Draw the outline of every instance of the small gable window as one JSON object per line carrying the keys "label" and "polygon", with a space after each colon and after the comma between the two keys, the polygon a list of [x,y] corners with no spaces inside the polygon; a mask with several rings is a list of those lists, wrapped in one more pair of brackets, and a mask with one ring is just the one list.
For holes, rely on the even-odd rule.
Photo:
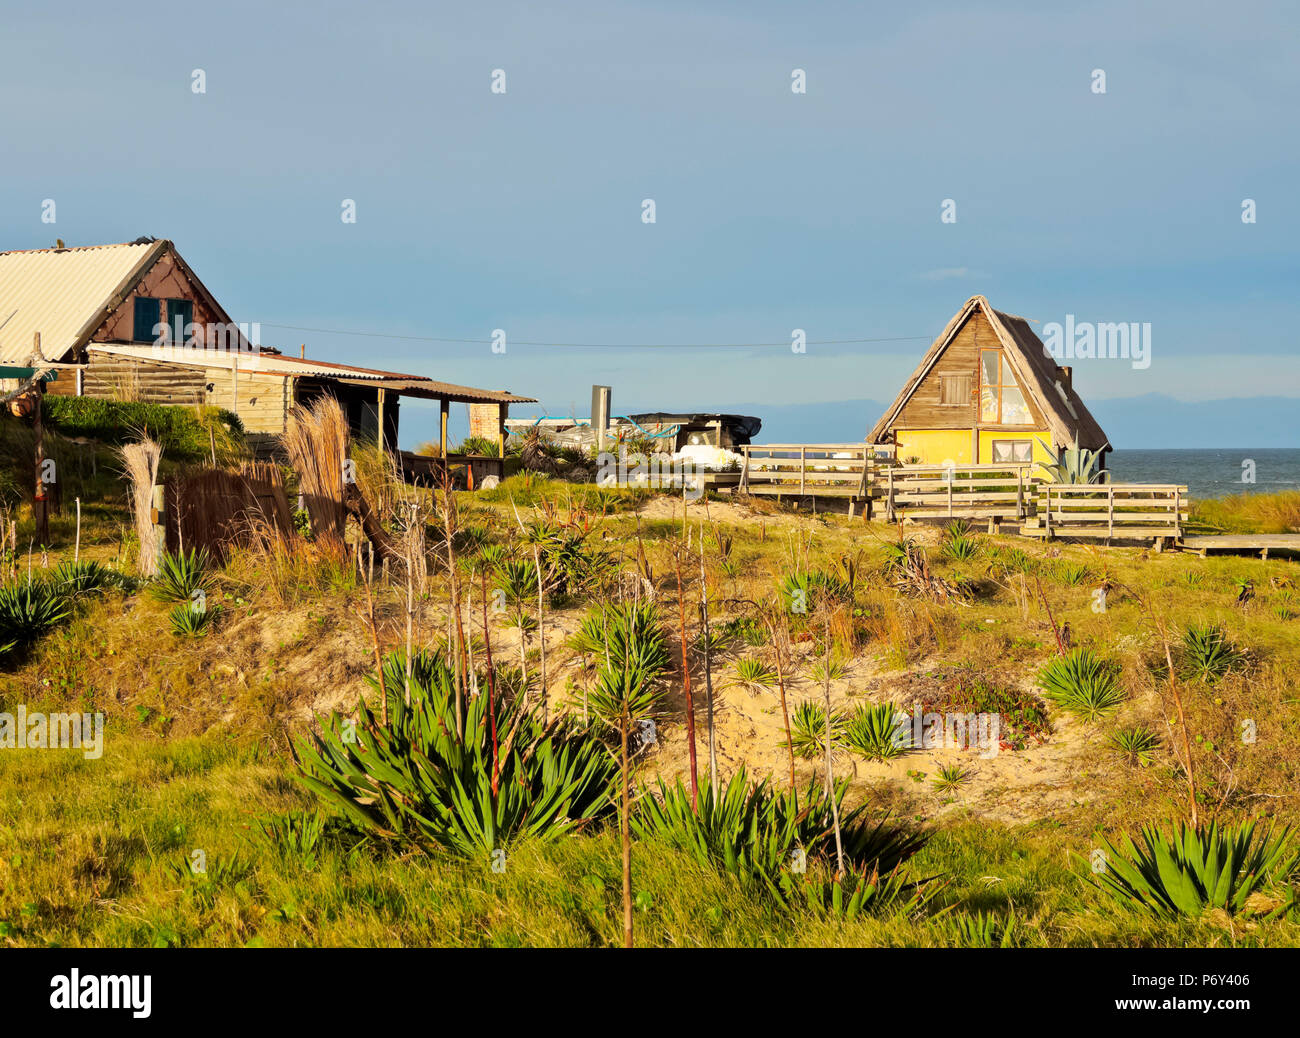
{"label": "small gable window", "polygon": [[161,300],[156,298],[136,297],[134,301],[133,341],[140,343],[154,343],[158,338],[157,327],[161,322]]}
{"label": "small gable window", "polygon": [[1028,425],[1034,422],[1024,394],[1000,349],[981,350],[981,361],[980,420],[985,423],[1007,425]]}

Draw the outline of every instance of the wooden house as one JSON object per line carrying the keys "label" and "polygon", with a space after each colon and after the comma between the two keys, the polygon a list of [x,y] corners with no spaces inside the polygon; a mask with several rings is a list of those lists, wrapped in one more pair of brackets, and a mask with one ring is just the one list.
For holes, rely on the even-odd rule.
{"label": "wooden house", "polygon": [[44,361],[57,363],[60,376],[46,387],[52,393],[177,405],[215,405],[238,414],[252,443],[271,441],[284,432],[290,408],[328,393],[339,399],[355,437],[397,447],[400,398],[417,397],[440,400],[443,444],[450,402],[495,409],[498,447],[503,450],[505,421],[510,403],[535,401],[505,392],[448,384],[422,376],[285,355],[255,343],[256,333],[235,322],[168,241],[143,238],[129,243],[0,253],[0,365],[30,366]]}
{"label": "wooden house", "polygon": [[1074,445],[1093,450],[1111,450],[1108,439],[1075,391],[1070,367],[1060,367],[1024,318],[994,310],[984,296],[971,297],[935,340],[899,394],[868,434],[870,444],[894,444],[899,461],[933,465],[1053,461],[1053,452]]}

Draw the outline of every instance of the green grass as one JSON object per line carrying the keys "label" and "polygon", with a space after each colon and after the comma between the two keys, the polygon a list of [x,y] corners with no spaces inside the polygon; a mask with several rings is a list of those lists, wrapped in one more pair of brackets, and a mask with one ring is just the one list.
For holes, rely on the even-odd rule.
{"label": "green grass", "polygon": [[[274,843],[263,830],[265,820],[311,806],[289,777],[287,763],[256,744],[211,737],[163,743],[124,726],[113,726],[103,760],[89,762],[73,752],[23,751],[0,755],[0,943],[18,945],[111,946],[388,946],[397,945],[610,947],[620,943],[621,911],[617,836],[610,830],[543,844],[520,843],[497,874],[486,863],[423,855],[399,856],[336,832],[303,856],[293,842]],[[1110,903],[1091,887],[1066,852],[1088,853],[1093,841],[1061,831],[1052,823],[1011,829],[985,823],[960,823],[941,830],[913,860],[919,875],[945,875],[950,881],[938,900],[917,917],[884,915],[839,924],[808,909],[784,909],[688,855],[656,843],[636,842],[632,861],[638,944],[659,946],[735,946],[948,945],[956,941],[941,909],[1016,917],[1017,943],[1086,946],[1276,945],[1300,942],[1300,927],[1280,921],[1232,932],[1203,920],[1161,921]],[[205,876],[184,871],[197,849],[205,856]]]}
{"label": "green grass", "polygon": [[64,436],[95,439],[110,444],[119,444],[135,440],[141,432],[146,432],[163,446],[165,455],[172,460],[200,461],[209,458],[214,437],[219,458],[241,452],[243,448],[243,428],[239,417],[231,412],[213,407],[190,407],[103,400],[89,397],[45,396],[43,407],[43,419]]}

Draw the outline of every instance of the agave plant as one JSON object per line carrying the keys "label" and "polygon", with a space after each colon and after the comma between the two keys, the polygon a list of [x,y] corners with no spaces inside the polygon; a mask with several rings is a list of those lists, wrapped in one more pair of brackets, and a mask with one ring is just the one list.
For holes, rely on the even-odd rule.
{"label": "agave plant", "polygon": [[846,722],[844,737],[848,746],[869,760],[889,760],[904,754],[908,748],[897,736],[897,711],[893,704],[884,703],[873,705],[862,704]]}
{"label": "agave plant", "polygon": [[[754,884],[781,901],[788,901],[800,885],[797,878],[809,862],[828,861],[834,854],[831,800],[820,780],[814,780],[803,791],[775,790],[768,779],[751,783],[743,766],[716,796],[710,787],[701,790],[697,809],[692,810],[691,797],[679,778],[672,787],[659,780],[653,795],[642,798],[632,828],[643,838],[656,838],[693,855],[699,863],[737,876],[743,884]],[[845,812],[842,806],[848,783],[836,783],[834,797],[840,811],[842,840],[846,859],[863,868],[890,874],[925,844],[927,836],[892,823],[887,815],[872,824],[866,817],[866,804]]]}
{"label": "agave plant", "polygon": [[67,617],[69,609],[67,597],[59,592],[53,585],[32,581],[27,583],[0,588],[0,644],[20,645],[36,639]]}
{"label": "agave plant", "polygon": [[1043,667],[1038,676],[1038,683],[1047,697],[1063,709],[1075,714],[1087,721],[1093,722],[1110,713],[1125,699],[1125,693],[1114,666],[1086,648],[1078,648],[1063,656],[1055,656]]}
{"label": "agave plant", "polygon": [[839,877],[819,883],[810,881],[799,887],[807,904],[826,917],[842,922],[849,922],[867,915],[911,916],[921,911],[942,890],[942,885],[912,879],[906,870],[899,868],[883,873],[878,869],[862,866]]}
{"label": "agave plant", "polygon": [[1206,826],[1193,827],[1183,823],[1169,833],[1152,825],[1141,829],[1143,846],[1139,846],[1126,834],[1117,847],[1106,841],[1105,869],[1089,880],[1100,889],[1159,918],[1196,917],[1208,909],[1221,909],[1234,916],[1247,908],[1247,899],[1275,880],[1288,882],[1300,861],[1300,854],[1291,850],[1290,826],[1257,833],[1257,822],[1221,827],[1213,820]]}
{"label": "agave plant", "polygon": [[[355,722],[336,714],[322,723],[323,732],[294,742],[301,782],[374,837],[428,849],[440,848],[482,861],[514,840],[527,836],[548,839],[590,824],[610,811],[619,769],[601,740],[561,714],[544,725],[537,714],[515,699],[495,703],[499,745],[489,732],[487,696],[471,696],[458,718],[453,674],[440,654],[421,652],[413,657],[410,703],[405,698],[405,655],[400,650],[385,657],[384,671],[390,723],[384,727],[363,700]],[[374,674],[368,679],[373,690],[381,687]]]}
{"label": "agave plant", "polygon": [[210,561],[206,549],[192,549],[188,552],[165,553],[159,563],[158,576],[150,587],[150,594],[156,599],[163,602],[188,602],[193,600],[196,592],[210,590],[212,583],[208,570]]}
{"label": "agave plant", "polygon": [[[822,704],[814,701],[803,701],[796,706],[792,719],[792,733],[793,751],[798,758],[812,759],[819,757],[825,752],[826,734],[826,710]],[[831,711],[831,738],[832,754],[842,747],[846,723],[844,716],[838,711]]]}
{"label": "agave plant", "polygon": [[1104,450],[1089,450],[1079,448],[1076,436],[1073,445],[1056,453],[1051,446],[1040,439],[1038,441],[1048,453],[1054,456],[1056,460],[1051,463],[1038,462],[1037,464],[1048,472],[1053,482],[1074,485],[1096,484],[1109,481],[1109,472],[1103,468]]}
{"label": "agave plant", "polygon": [[1216,682],[1245,659],[1245,654],[1231,642],[1222,626],[1210,623],[1190,625],[1186,630],[1183,639],[1183,656],[1192,675],[1209,685]]}

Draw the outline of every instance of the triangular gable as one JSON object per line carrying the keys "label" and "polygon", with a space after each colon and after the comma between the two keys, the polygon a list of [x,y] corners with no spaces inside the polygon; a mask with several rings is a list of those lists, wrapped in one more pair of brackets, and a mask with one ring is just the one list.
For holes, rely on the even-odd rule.
{"label": "triangular gable", "polygon": [[868,442],[881,443],[903,409],[965,324],[979,311],[983,314],[996,335],[1018,383],[1045,417],[1054,440],[1061,444],[1079,443],[1083,447],[1094,450],[1109,446],[1109,441],[1072,387],[1066,387],[1057,376],[1056,363],[1024,318],[996,311],[982,295],[970,297],[935,340],[894,401],[869,433]]}

